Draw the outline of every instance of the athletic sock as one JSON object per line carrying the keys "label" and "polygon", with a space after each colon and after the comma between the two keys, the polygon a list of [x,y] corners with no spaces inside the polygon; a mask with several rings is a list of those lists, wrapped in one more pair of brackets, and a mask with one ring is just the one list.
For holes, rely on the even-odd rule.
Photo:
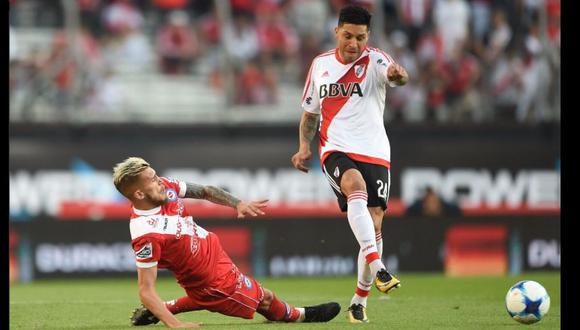
{"label": "athletic sock", "polygon": [[376,264],[376,268],[373,268],[373,263],[369,264],[369,271],[370,271],[368,276],[370,277],[372,282],[372,280],[376,275],[377,272],[382,269],[386,269],[386,267],[382,261],[383,250],[383,246],[382,233],[379,232],[375,237],[379,259],[374,261]]}
{"label": "athletic sock", "polygon": [[357,287],[355,293],[352,298],[350,304],[360,304],[365,307],[367,306],[367,301],[370,291],[360,289],[357,285]]}
{"label": "athletic sock", "polygon": [[380,269],[385,268],[378,253],[377,245],[375,239],[375,232],[372,218],[367,207],[367,200],[368,196],[365,191],[355,191],[348,196],[347,201],[348,206],[347,213],[349,224],[360,246],[363,255],[370,268],[372,274],[376,274]]}
{"label": "athletic sock", "polygon": [[[360,249],[357,261],[357,287],[353,296],[351,300],[351,304],[360,304],[365,307],[367,306],[367,300],[371,289],[374,276],[371,274],[370,269]],[[382,258],[383,246],[382,235],[380,232],[375,235],[378,253]]]}
{"label": "athletic sock", "polygon": [[267,311],[259,311],[265,318],[271,321],[299,322],[304,321],[305,312],[304,308],[296,308],[280,300],[273,294],[273,298],[269,308]]}
{"label": "athletic sock", "polygon": [[185,296],[169,301],[165,302],[165,305],[169,311],[173,314],[176,314],[186,312],[193,311],[198,309],[198,306],[192,301],[190,297],[186,296]]}

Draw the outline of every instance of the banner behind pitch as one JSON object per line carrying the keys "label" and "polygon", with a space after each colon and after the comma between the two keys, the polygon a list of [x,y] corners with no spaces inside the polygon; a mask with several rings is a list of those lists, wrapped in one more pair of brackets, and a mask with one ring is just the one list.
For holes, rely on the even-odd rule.
{"label": "banner behind pitch", "polygon": [[[335,276],[355,274],[358,246],[345,218],[270,219],[265,219],[247,221],[201,220],[198,224],[218,235],[225,249],[242,271],[255,276]],[[540,217],[494,218],[482,218],[456,219],[434,218],[387,218],[383,225],[383,259],[393,272],[418,272],[427,271],[442,272],[446,270],[450,232],[458,232],[456,228],[504,228],[505,235],[494,243],[494,251],[506,257],[505,262],[499,269],[503,271],[560,270],[560,218]],[[129,227],[126,221],[112,221],[94,222],[80,221],[62,222],[41,221],[11,224],[11,260],[15,260],[13,269],[21,280],[53,278],[131,276],[136,274],[134,258],[130,244]],[[485,254],[490,247],[484,236],[479,243],[474,241],[460,248]],[[456,260],[460,267],[465,260]]]}

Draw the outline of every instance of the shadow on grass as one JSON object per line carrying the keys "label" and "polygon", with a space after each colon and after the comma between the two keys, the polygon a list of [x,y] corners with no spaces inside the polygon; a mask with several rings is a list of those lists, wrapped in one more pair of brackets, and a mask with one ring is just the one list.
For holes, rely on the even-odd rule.
{"label": "shadow on grass", "polygon": [[[198,329],[203,329],[207,328],[214,329],[223,329],[227,328],[232,329],[254,328],[263,329],[280,329],[293,328],[303,326],[310,327],[316,324],[322,325],[327,323],[293,323],[279,322],[261,321],[257,322],[253,321],[244,321],[242,320],[237,322],[216,322],[206,323],[202,322],[202,326]],[[142,327],[138,327],[127,325],[115,324],[117,325],[110,324],[99,326],[91,325],[84,326],[58,327],[58,329],[84,329],[86,330],[93,329],[97,330],[102,329],[118,330],[119,329],[131,329],[135,330],[142,329],[144,330],[163,329],[167,328],[163,324],[159,323],[160,324]]]}

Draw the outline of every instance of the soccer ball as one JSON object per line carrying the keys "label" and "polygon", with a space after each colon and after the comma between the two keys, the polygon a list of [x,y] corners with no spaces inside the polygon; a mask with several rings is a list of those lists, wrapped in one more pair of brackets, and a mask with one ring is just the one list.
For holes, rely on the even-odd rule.
{"label": "soccer ball", "polygon": [[535,323],[541,320],[549,310],[550,306],[550,298],[545,288],[537,282],[529,280],[525,280],[517,283],[511,287],[508,291],[505,299],[507,311],[512,318],[520,323],[529,324]]}

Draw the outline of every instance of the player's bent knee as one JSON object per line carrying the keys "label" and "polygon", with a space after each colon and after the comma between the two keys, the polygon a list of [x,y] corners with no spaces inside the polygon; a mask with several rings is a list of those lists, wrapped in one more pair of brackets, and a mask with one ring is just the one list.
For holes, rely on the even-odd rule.
{"label": "player's bent knee", "polygon": [[341,189],[346,196],[355,191],[366,191],[366,184],[363,178],[361,173],[357,170],[353,169],[349,169],[344,173],[340,183]]}

